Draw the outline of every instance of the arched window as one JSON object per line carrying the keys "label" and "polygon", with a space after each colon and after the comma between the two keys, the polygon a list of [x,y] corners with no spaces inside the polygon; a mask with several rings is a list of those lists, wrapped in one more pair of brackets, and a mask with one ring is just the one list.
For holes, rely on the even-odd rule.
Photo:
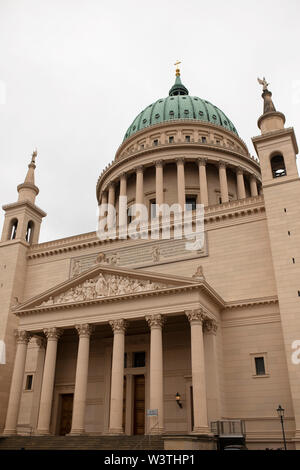
{"label": "arched window", "polygon": [[17,228],[18,224],[18,220],[17,219],[13,219],[10,224],[9,238],[10,240],[14,240],[16,237]]}
{"label": "arched window", "polygon": [[29,221],[27,227],[26,236],[25,238],[28,243],[31,243],[32,241],[33,231],[34,225],[33,221]]}
{"label": "arched window", "polygon": [[274,155],[271,159],[271,165],[273,178],[281,177],[282,176],[286,176],[286,171],[284,159],[282,155]]}

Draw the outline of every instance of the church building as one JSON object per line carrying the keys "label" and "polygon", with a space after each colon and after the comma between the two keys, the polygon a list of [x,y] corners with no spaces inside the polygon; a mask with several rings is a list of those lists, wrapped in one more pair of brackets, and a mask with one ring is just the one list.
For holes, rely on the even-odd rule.
{"label": "church building", "polygon": [[[275,109],[267,82],[263,79],[263,112],[258,121],[259,134],[252,139],[257,155],[251,156],[237,129],[224,112],[208,101],[189,94],[177,68],[175,82],[166,98],[159,99],[142,110],[129,127],[112,163],[101,172],[96,187],[97,204],[114,206],[119,227],[132,220],[130,206],[143,203],[151,217],[160,204],[187,206],[194,214],[198,204],[204,205],[204,243],[198,250],[187,250],[185,239],[162,237],[162,223],[158,225],[156,237],[118,237],[100,240],[96,231],[39,243],[39,231],[47,213],[35,204],[39,191],[35,179],[37,152],[33,153],[24,182],[18,186],[18,201],[3,206],[5,217],[0,245],[0,338],[6,346],[6,362],[0,365],[0,432],[4,436],[22,435],[113,436],[155,435],[167,439],[171,449],[198,442],[201,448],[213,448],[217,426],[227,426],[233,436],[235,425],[242,425],[247,447],[253,449],[282,448],[282,430],[277,411],[278,405],[283,406],[286,441],[289,449],[300,449],[300,367],[296,349],[300,347],[300,183],[296,162],[298,148],[293,128],[285,127],[285,115]],[[127,197],[126,213],[121,216],[120,202],[123,195]],[[171,235],[176,223],[171,218]]]}

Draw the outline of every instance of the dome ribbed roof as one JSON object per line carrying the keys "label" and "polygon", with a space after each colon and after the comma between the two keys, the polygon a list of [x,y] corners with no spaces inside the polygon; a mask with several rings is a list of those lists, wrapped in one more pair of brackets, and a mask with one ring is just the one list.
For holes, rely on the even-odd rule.
{"label": "dome ribbed roof", "polygon": [[238,135],[236,128],[224,113],[219,108],[207,101],[195,96],[188,95],[188,91],[185,86],[181,83],[180,77],[177,76],[175,83],[171,89],[168,97],[160,99],[146,107],[134,120],[126,133],[124,139],[125,140],[137,132],[152,125],[168,121],[185,119],[190,120],[198,120],[215,124],[235,133]]}

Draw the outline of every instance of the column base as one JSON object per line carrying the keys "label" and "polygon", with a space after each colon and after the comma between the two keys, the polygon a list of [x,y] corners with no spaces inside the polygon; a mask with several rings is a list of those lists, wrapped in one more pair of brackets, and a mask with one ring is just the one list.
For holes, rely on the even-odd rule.
{"label": "column base", "polygon": [[2,432],[2,436],[13,436],[17,435],[17,430],[15,429],[4,429],[3,434]]}
{"label": "column base", "polygon": [[202,436],[200,435],[211,436],[213,435],[210,430],[209,427],[203,426],[199,427],[195,427],[191,433],[191,435]]}
{"label": "column base", "polygon": [[35,435],[40,436],[47,436],[51,435],[50,431],[46,430],[41,430],[37,429],[35,433]]}
{"label": "column base", "polygon": [[85,430],[81,429],[73,429],[75,430],[71,430],[70,433],[67,434],[67,436],[79,436],[86,435],[86,434]]}
{"label": "column base", "polygon": [[125,435],[123,428],[119,429],[115,428],[116,429],[112,428],[108,430],[108,435]]}

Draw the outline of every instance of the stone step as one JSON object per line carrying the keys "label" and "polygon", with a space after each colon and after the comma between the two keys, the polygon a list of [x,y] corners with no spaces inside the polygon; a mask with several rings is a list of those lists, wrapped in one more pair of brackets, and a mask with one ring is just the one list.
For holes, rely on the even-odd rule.
{"label": "stone step", "polygon": [[88,450],[164,450],[163,439],[159,436],[8,436],[6,437],[0,437],[0,450],[32,449],[73,450],[71,449]]}

